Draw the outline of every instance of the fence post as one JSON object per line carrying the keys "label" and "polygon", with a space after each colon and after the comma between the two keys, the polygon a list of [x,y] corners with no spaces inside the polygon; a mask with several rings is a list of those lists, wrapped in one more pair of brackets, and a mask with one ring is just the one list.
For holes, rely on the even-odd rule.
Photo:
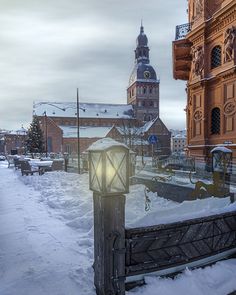
{"label": "fence post", "polygon": [[95,193],[93,194],[94,206],[94,281],[97,295],[125,295],[125,195],[120,195],[110,196],[108,197]]}

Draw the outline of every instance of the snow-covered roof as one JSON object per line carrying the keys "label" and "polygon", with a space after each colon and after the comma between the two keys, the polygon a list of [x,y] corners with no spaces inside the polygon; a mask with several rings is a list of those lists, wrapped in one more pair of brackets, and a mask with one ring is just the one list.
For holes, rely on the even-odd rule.
{"label": "snow-covered roof", "polygon": [[149,121],[143,125],[140,129],[142,133],[144,133],[148,131],[153,125],[157,120],[158,118],[157,116],[156,118],[151,120],[152,121]]}
{"label": "snow-covered roof", "polygon": [[[84,126],[80,126],[79,132],[80,138],[102,138],[106,136],[110,131],[113,128],[111,127],[93,127],[87,126],[89,127]],[[63,138],[77,138],[77,126],[58,126],[62,129],[63,133]]]}
{"label": "snow-covered roof", "polygon": [[128,147],[124,144],[114,140],[115,139],[109,138],[102,138],[104,139],[100,139],[92,144],[87,150],[90,151],[96,151],[109,149],[111,147],[116,146],[120,146],[124,147],[128,149]]}
{"label": "snow-covered roof", "polygon": [[177,139],[186,139],[186,135],[184,134],[178,134],[173,136],[172,137],[172,138]]}
{"label": "snow-covered roof", "polygon": [[1,130],[0,133],[2,135],[26,135],[28,131],[24,128],[22,126],[20,129],[16,130]]}
{"label": "snow-covered roof", "polygon": [[126,135],[135,136],[133,137],[140,135],[142,131],[142,129],[141,129],[142,127],[125,127],[127,126],[121,127],[117,126],[116,128],[118,132],[122,135]]}
{"label": "snow-covered roof", "polygon": [[232,150],[227,148],[223,146],[218,146],[214,148],[211,150],[211,153],[216,152],[231,153],[232,153]]}
{"label": "snow-covered roof", "polygon": [[27,134],[27,130],[22,126],[19,130],[16,130],[16,133],[19,135],[23,135]]}
{"label": "snow-covered roof", "polygon": [[[132,105],[120,104],[114,104],[92,103],[79,103],[79,114],[80,118],[117,118],[128,119],[133,118],[133,109]],[[52,117],[77,117],[77,106],[76,102],[34,102],[33,109],[33,113],[38,116],[43,116],[46,111],[47,116]]]}

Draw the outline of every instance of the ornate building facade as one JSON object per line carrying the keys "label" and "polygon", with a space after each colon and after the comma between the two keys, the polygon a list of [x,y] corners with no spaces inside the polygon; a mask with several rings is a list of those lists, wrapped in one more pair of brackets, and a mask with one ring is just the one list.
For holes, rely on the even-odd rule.
{"label": "ornate building facade", "polygon": [[174,79],[187,80],[187,105],[186,109],[187,125],[187,146],[190,155],[198,158],[205,159],[209,157],[210,150],[217,145],[227,146],[233,150],[233,156],[236,156],[236,4],[235,0],[188,0],[188,6],[189,24],[177,26],[176,31],[176,39],[173,43],[173,67]]}
{"label": "ornate building facade", "polygon": [[[155,71],[149,62],[149,49],[147,36],[145,35],[143,26],[141,24],[140,33],[137,38],[137,46],[135,52],[135,64],[129,80],[129,84],[127,90],[127,104],[79,103],[79,116],[77,116],[77,107],[76,102],[35,102],[33,108],[33,113],[38,116],[46,138],[48,152],[67,152],[71,154],[76,154],[78,138],[82,152],[86,150],[92,143],[100,138],[107,137],[111,137],[124,142],[132,149],[138,153],[149,156],[154,155],[168,155],[171,153],[170,142],[171,135],[166,126],[159,117],[159,82]],[[149,136],[157,140],[150,142]]]}

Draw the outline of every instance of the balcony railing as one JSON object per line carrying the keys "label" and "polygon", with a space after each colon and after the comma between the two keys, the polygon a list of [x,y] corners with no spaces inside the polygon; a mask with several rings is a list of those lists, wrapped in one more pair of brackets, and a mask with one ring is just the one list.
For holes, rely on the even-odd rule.
{"label": "balcony railing", "polygon": [[187,23],[185,24],[184,24],[176,26],[176,33],[175,40],[177,40],[184,39],[188,32],[189,33],[191,30],[191,23]]}

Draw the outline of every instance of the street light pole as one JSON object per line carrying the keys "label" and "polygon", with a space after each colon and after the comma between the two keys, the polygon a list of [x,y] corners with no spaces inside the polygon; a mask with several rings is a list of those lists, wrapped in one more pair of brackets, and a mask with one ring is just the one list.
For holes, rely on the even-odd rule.
{"label": "street light pole", "polygon": [[44,111],[45,125],[45,129],[46,143],[46,158],[48,155],[48,131],[47,128],[48,130],[47,125],[47,118],[46,111]]}
{"label": "street light pole", "polygon": [[79,117],[80,119],[79,114],[79,90],[77,87],[77,146],[78,162],[78,174],[80,174],[80,126]]}

